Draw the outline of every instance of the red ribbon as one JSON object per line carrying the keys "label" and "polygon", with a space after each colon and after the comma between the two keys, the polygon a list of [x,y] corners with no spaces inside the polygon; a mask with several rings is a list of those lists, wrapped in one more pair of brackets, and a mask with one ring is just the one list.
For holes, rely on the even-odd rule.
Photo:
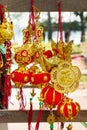
{"label": "red ribbon", "polygon": [[33,30],[35,30],[35,26],[34,15],[34,0],[31,0],[31,12],[29,16],[29,25],[31,25]]}
{"label": "red ribbon", "polygon": [[39,128],[40,121],[42,116],[42,110],[40,110],[39,113],[37,121],[35,128],[35,130],[38,130]]}
{"label": "red ribbon", "polygon": [[[58,19],[59,27],[60,39],[63,40],[62,29],[62,24],[61,11],[61,0],[58,0],[58,12],[59,16]],[[58,39],[57,38],[57,40],[58,40]]]}
{"label": "red ribbon", "polygon": [[20,88],[20,101],[19,99],[20,106],[20,110],[24,110],[26,105],[26,101],[24,101],[24,96],[22,88]]}
{"label": "red ribbon", "polygon": [[28,130],[31,130],[31,126],[32,118],[32,114],[33,110],[32,112],[33,107],[31,102],[30,107],[28,118]]}
{"label": "red ribbon", "polygon": [[64,126],[64,122],[61,122],[60,129],[61,130],[63,130]]}
{"label": "red ribbon", "polygon": [[3,92],[4,96],[2,103],[2,106],[8,108],[8,102],[9,98],[11,95],[11,80],[10,75],[6,75],[4,86]]}
{"label": "red ribbon", "polygon": [[0,17],[1,23],[3,21],[4,15],[4,6],[0,4]]}

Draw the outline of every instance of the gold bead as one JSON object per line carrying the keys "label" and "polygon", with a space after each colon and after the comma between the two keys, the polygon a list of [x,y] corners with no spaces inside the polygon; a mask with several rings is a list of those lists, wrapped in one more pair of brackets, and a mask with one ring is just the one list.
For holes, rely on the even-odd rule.
{"label": "gold bead", "polygon": [[31,81],[34,82],[34,77],[31,77]]}
{"label": "gold bead", "polygon": [[24,81],[28,81],[29,77],[28,79],[28,76],[25,76],[24,79]]}
{"label": "gold bead", "polygon": [[47,82],[48,77],[46,76],[43,77],[45,82],[46,80]]}

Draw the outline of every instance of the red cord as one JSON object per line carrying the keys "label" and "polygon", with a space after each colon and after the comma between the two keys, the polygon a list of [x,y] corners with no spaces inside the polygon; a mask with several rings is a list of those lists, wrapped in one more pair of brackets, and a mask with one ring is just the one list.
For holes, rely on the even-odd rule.
{"label": "red cord", "polygon": [[[58,21],[59,26],[58,24],[59,27],[60,39],[63,40],[62,27],[62,23],[61,10],[61,0],[58,0],[58,16],[59,14]],[[58,39],[57,38],[57,40],[58,40]]]}

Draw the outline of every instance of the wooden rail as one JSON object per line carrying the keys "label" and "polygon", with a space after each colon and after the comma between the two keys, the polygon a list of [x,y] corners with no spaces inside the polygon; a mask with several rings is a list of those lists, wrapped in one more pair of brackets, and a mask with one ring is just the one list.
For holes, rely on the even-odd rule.
{"label": "wooden rail", "polygon": [[[9,11],[12,12],[27,12],[31,11],[31,0],[0,0],[0,4],[5,5],[7,5]],[[69,11],[67,12],[72,11],[87,11],[87,0],[61,0],[62,4],[62,11]],[[47,12],[58,11],[58,5],[57,7],[58,1],[59,0],[35,0],[34,5],[39,8],[41,12]]]}
{"label": "wooden rail", "polygon": [[[24,111],[16,110],[0,110],[0,123],[14,123],[27,122],[28,120],[28,110]],[[87,110],[81,110],[78,116],[73,120],[71,121],[74,122],[87,122]],[[41,122],[46,122],[47,120],[47,116],[51,113],[47,110],[43,110],[42,115]],[[69,121],[59,117],[57,113],[58,112],[54,110],[53,112],[56,117],[56,122],[71,122]],[[38,117],[39,110],[33,110],[33,115],[32,122],[36,122]]]}

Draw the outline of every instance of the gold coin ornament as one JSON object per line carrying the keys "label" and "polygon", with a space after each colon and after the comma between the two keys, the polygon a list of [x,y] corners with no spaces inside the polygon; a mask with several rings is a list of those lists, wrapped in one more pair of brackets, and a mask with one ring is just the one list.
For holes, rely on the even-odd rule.
{"label": "gold coin ornament", "polygon": [[66,89],[58,84],[58,82],[55,82],[54,85],[54,89],[58,92],[62,93],[66,93]]}
{"label": "gold coin ornament", "polygon": [[68,68],[64,68],[66,69],[61,69],[57,74],[57,81],[59,84],[61,86],[65,88],[68,88],[69,87],[74,83],[75,79],[75,74],[73,70]]}
{"label": "gold coin ornament", "polygon": [[54,85],[55,90],[61,93],[66,93],[73,92],[77,89],[79,85],[79,81],[81,77],[81,73],[80,69],[76,66],[72,65],[71,60],[72,45],[72,41],[71,41],[67,43],[65,43],[61,40],[59,40],[57,44],[56,44],[53,40],[51,44],[53,56],[50,58],[46,60],[49,61],[49,65],[53,65],[52,66],[50,70],[50,73],[51,81]]}
{"label": "gold coin ornament", "polygon": [[61,93],[66,93],[73,92],[77,89],[79,85],[79,81],[81,77],[81,73],[80,69],[76,66],[73,66],[71,62],[67,61],[61,60],[58,65],[57,67],[53,67],[50,73],[51,77],[50,75],[52,83],[54,83],[54,86],[55,90]]}
{"label": "gold coin ornament", "polygon": [[75,77],[77,81],[80,80],[81,76],[81,72],[79,68],[76,66],[72,66],[72,70],[73,70],[76,76]]}
{"label": "gold coin ornament", "polygon": [[53,124],[55,121],[55,116],[52,114],[51,114],[47,117],[47,121],[49,124]]}
{"label": "gold coin ornament", "polygon": [[71,92],[73,92],[78,89],[79,85],[79,81],[75,81],[69,88],[69,91],[67,88],[66,93]]}
{"label": "gold coin ornament", "polygon": [[66,61],[61,61],[58,65],[58,70],[60,70],[66,68],[71,68],[72,66],[72,64],[70,62]]}
{"label": "gold coin ornament", "polygon": [[55,67],[51,70],[50,74],[51,80],[51,82],[55,83],[57,79],[57,75],[58,71],[57,67]]}

